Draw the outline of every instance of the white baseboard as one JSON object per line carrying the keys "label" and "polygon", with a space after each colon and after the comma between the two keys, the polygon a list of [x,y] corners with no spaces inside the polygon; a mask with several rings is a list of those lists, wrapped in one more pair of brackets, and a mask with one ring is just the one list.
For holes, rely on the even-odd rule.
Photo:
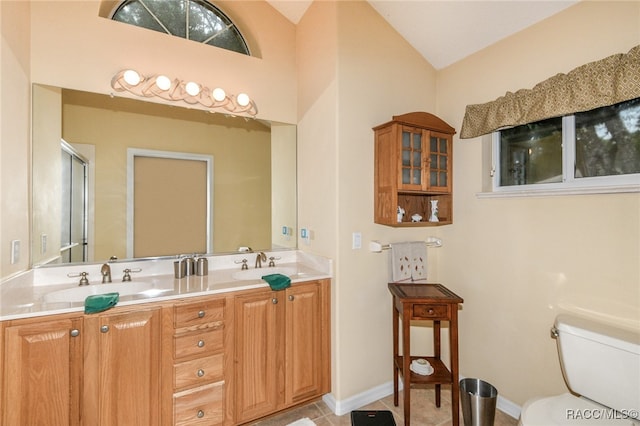
{"label": "white baseboard", "polygon": [[[336,416],[340,416],[351,412],[369,404],[393,394],[393,381],[388,382],[343,400],[336,400],[333,394],[327,394],[323,396],[323,400]],[[497,409],[514,418],[518,419],[520,415],[521,407],[511,401],[504,398],[498,394],[496,405]],[[402,389],[402,384],[400,381],[399,388]]]}
{"label": "white baseboard", "polygon": [[333,394],[327,394],[323,396],[323,400],[332,411],[338,416],[344,415],[392,394],[393,394],[393,382],[390,381],[348,398],[344,400],[336,400]]}

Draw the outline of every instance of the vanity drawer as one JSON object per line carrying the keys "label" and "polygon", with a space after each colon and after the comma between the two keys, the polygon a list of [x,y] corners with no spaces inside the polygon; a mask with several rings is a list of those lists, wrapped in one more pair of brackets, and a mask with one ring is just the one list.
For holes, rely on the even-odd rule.
{"label": "vanity drawer", "polygon": [[174,336],[174,359],[198,355],[203,355],[217,351],[222,349],[223,345],[223,324],[219,326],[198,332],[188,333],[181,334]]}
{"label": "vanity drawer", "polygon": [[412,307],[413,307],[412,318],[416,318],[429,319],[433,318],[436,319],[449,319],[449,305],[445,304],[413,304]]}
{"label": "vanity drawer", "polygon": [[174,307],[174,326],[176,329],[223,321],[224,317],[224,311],[225,299],[217,299],[215,300],[204,300],[200,302],[194,302],[178,305]]}
{"label": "vanity drawer", "polygon": [[201,385],[210,382],[223,380],[223,353],[184,362],[174,365],[174,389],[181,389]]}
{"label": "vanity drawer", "polygon": [[223,404],[224,382],[219,382],[213,384],[200,387],[180,393],[174,394],[174,425],[179,426],[186,425],[211,426],[223,424]]}

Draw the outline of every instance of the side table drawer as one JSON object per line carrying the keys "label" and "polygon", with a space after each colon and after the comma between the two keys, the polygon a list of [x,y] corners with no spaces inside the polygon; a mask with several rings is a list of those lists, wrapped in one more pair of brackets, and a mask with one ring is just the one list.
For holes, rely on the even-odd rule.
{"label": "side table drawer", "polygon": [[174,358],[177,359],[194,355],[207,354],[222,349],[223,345],[223,326],[218,326],[220,327],[196,333],[181,334],[174,337]]}
{"label": "side table drawer", "polygon": [[208,426],[221,425],[223,422],[223,406],[224,382],[219,382],[213,384],[200,387],[196,389],[174,394],[174,425],[177,426],[187,425],[192,426]]}
{"label": "side table drawer", "polygon": [[413,307],[412,318],[433,319],[445,319],[449,318],[449,305],[445,304],[413,304],[412,307]]}

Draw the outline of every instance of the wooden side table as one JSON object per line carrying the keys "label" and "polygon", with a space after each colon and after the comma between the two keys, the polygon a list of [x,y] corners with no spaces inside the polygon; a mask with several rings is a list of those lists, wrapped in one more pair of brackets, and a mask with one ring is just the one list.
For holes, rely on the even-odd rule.
{"label": "wooden side table", "polygon": [[[459,384],[458,361],[458,326],[457,322],[458,304],[463,303],[463,299],[440,284],[389,283],[388,287],[393,297],[393,345],[394,379],[394,405],[398,407],[398,377],[401,376],[404,388],[404,426],[410,426],[410,383],[435,384],[435,398],[436,406],[440,407],[440,393],[442,384],[451,384],[452,418],[453,426],[459,426]],[[410,356],[410,320],[433,320],[434,340],[434,356]],[[450,347],[450,371],[441,360],[441,321],[449,321]],[[430,375],[420,375],[409,370],[412,359],[424,358],[433,366],[434,372]],[[402,318],[402,355],[399,355],[399,318]]]}

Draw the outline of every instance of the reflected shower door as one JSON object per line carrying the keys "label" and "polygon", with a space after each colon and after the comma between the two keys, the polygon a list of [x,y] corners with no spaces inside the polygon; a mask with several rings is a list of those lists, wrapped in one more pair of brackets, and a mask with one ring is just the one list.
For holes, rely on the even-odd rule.
{"label": "reflected shower door", "polygon": [[87,162],[77,153],[63,144],[61,153],[62,157],[62,213],[60,254],[62,262],[82,262],[87,261]]}

